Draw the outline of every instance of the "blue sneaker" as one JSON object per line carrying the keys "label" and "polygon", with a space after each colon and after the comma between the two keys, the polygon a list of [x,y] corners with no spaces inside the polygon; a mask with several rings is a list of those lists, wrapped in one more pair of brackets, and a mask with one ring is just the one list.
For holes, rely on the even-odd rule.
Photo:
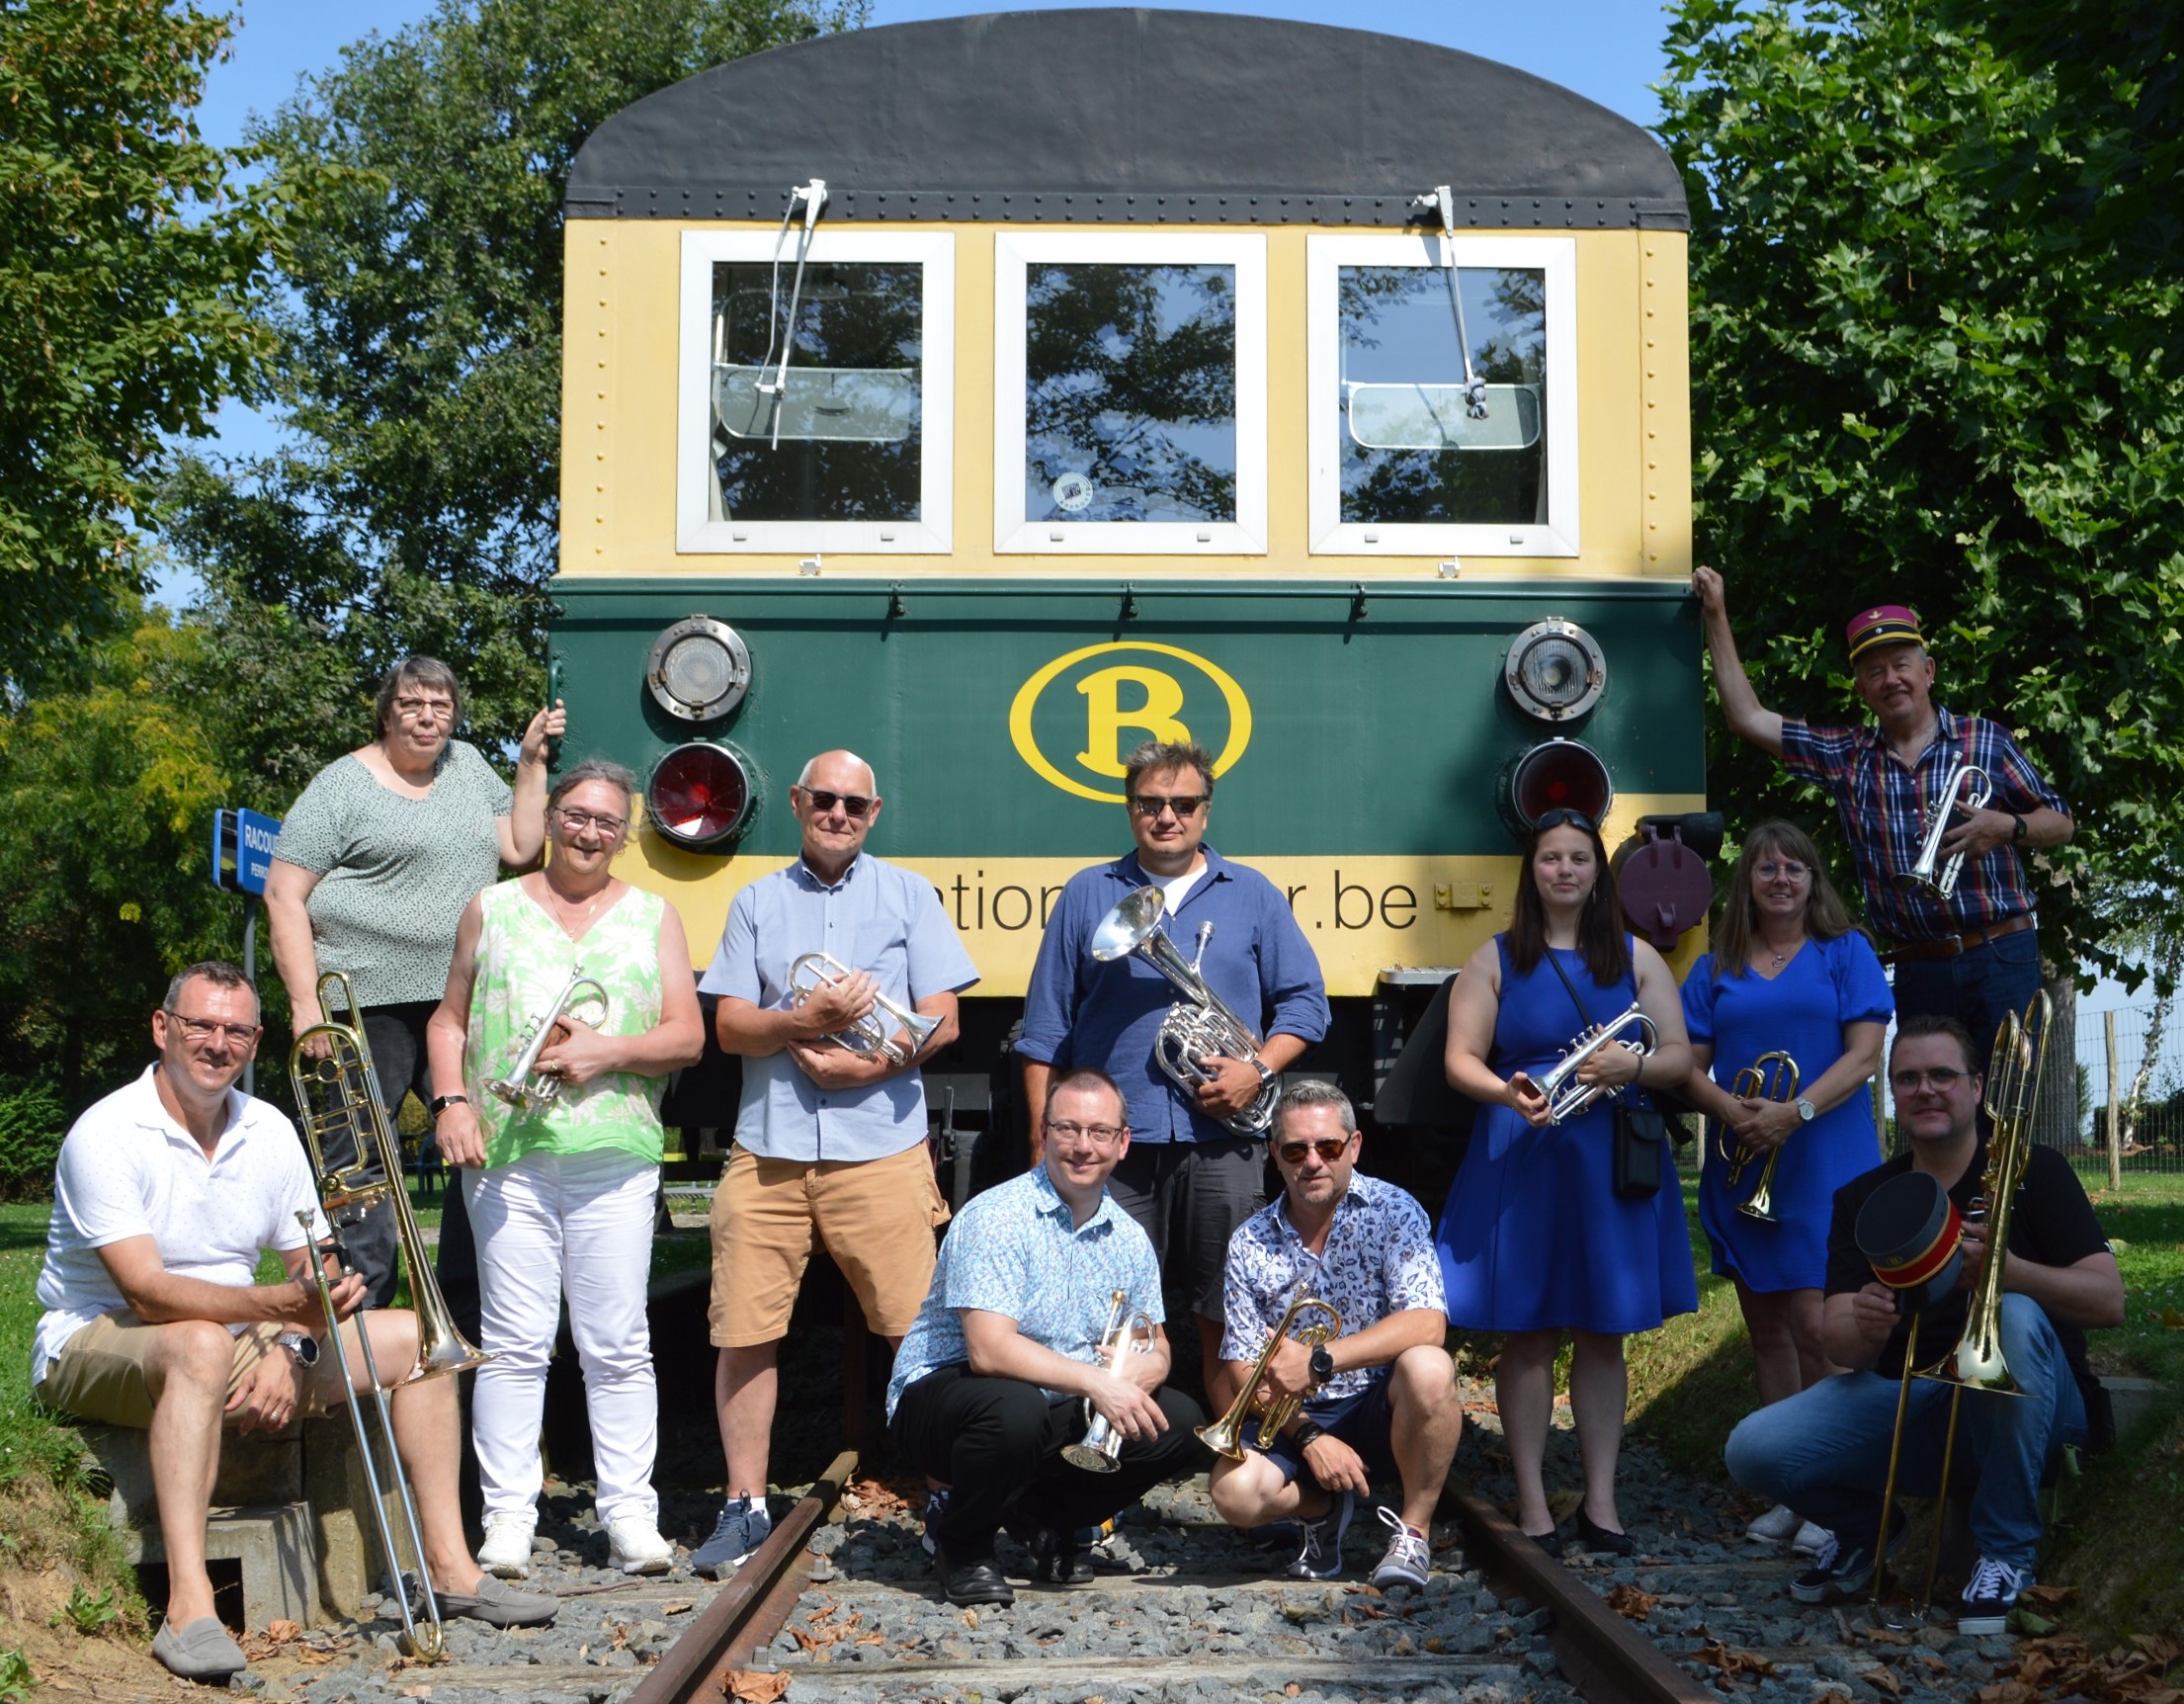
{"label": "blue sneaker", "polygon": [[712,1535],[691,1554],[693,1571],[717,1578],[733,1573],[772,1532],[770,1513],[763,1497],[731,1497],[726,1500]]}
{"label": "blue sneaker", "polygon": [[1346,1490],[1331,1494],[1328,1508],[1319,1518],[1300,1521],[1302,1534],[1302,1550],[1286,1571],[1293,1577],[1320,1579],[1334,1577],[1342,1572],[1341,1544],[1354,1509],[1354,1494]]}

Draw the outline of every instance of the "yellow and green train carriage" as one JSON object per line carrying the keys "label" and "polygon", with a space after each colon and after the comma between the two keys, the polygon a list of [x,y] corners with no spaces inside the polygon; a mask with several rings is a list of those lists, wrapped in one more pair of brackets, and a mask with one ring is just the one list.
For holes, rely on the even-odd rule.
{"label": "yellow and green train carriage", "polygon": [[569,750],[614,755],[647,782],[647,810],[622,872],[677,903],[703,965],[737,887],[796,856],[787,789],[808,754],[847,745],[875,763],[888,808],[871,848],[931,878],[983,974],[936,1101],[981,1108],[1051,904],[1069,873],[1127,848],[1120,757],[1144,736],[1190,734],[1218,755],[1210,841],[1279,883],[1320,955],[1337,1028],[1311,1059],[1366,1102],[1418,996],[1507,916],[1521,819],[1555,803],[1605,809],[1612,845],[1641,820],[1703,808],[1700,639],[1691,611],[1685,197],[1667,154],[1639,128],[1543,79],[1454,50],[1353,30],[1182,12],[1111,9],[987,15],[831,35],[718,67],[630,106],[588,139],[567,186],[562,542],[551,670],[570,711]]}

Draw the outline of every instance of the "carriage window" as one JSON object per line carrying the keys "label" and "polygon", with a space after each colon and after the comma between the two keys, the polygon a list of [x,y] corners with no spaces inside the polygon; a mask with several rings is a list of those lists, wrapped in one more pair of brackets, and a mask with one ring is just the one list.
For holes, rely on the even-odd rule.
{"label": "carriage window", "polygon": [[700,444],[684,449],[682,549],[942,549],[946,500],[934,464],[947,465],[945,410],[935,411],[934,318],[945,319],[947,296],[936,294],[932,253],[875,251],[932,248],[935,238],[880,238],[819,231],[798,277],[794,234],[775,267],[772,236],[697,232],[686,239],[685,337],[690,333],[692,286],[704,290],[702,351],[692,398],[693,364],[685,346],[684,433],[695,425]]}
{"label": "carriage window", "polygon": [[1119,553],[1264,549],[1263,243],[1258,239],[1093,235],[1010,235],[997,242],[996,542],[1000,550]]}
{"label": "carriage window", "polygon": [[[1458,266],[1441,265],[1439,238],[1337,238],[1313,251],[1312,499],[1314,550],[1557,554],[1574,548],[1574,435],[1561,415],[1570,409],[1565,326],[1552,326],[1557,268],[1549,243],[1485,239],[1459,243]],[[1534,264],[1490,264],[1504,257]]]}

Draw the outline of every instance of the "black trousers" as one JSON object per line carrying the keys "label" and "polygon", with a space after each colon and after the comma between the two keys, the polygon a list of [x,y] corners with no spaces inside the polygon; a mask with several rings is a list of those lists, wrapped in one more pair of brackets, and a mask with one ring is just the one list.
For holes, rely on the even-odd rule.
{"label": "black trousers", "polygon": [[[383,1105],[390,1120],[397,1120],[404,1095],[414,1089],[422,1100],[430,1102],[424,1037],[425,1024],[438,1001],[410,1001],[365,1009],[361,1024]],[[383,1200],[356,1221],[336,1227],[347,1269],[361,1273],[367,1281],[366,1307],[386,1308],[393,1302],[398,1275],[397,1236],[392,1204]],[[347,1132],[330,1134],[324,1157],[329,1167],[342,1170],[357,1162]],[[378,1156],[369,1156],[376,1171]]]}
{"label": "black trousers", "polygon": [[977,1376],[964,1363],[937,1370],[907,1387],[899,1400],[890,1430],[898,1456],[912,1469],[953,1488],[937,1535],[959,1561],[990,1558],[995,1534],[1006,1519],[1020,1517],[1064,1533],[1099,1524],[1160,1482],[1196,1472],[1206,1465],[1209,1453],[1193,1434],[1205,1413],[1189,1396],[1164,1386],[1153,1397],[1168,1420],[1168,1430],[1150,1441],[1125,1441],[1117,1472],[1097,1473],[1071,1466],[1058,1453],[1087,1429],[1081,1398],[1050,1399],[1041,1388],[1020,1380]]}

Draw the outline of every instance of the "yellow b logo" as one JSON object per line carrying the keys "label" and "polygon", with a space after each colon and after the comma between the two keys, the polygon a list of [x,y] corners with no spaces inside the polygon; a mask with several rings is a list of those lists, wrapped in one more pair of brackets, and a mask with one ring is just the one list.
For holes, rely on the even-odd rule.
{"label": "yellow b logo", "polygon": [[[1125,777],[1124,756],[1143,739],[1182,743],[1195,737],[1187,716],[1210,727],[1226,721],[1226,736],[1215,760],[1215,775],[1225,774],[1241,756],[1251,736],[1249,702],[1233,678],[1206,659],[1180,647],[1151,641],[1117,641],[1088,646],[1056,658],[1036,672],[1017,693],[1009,716],[1012,740],[1023,759],[1050,784],[1080,797],[1106,803],[1124,803],[1124,794],[1065,772],[1041,749],[1033,724],[1045,693],[1066,676],[1083,701],[1084,744],[1069,760],[1084,776],[1115,782]],[[1122,661],[1074,675],[1077,665],[1119,652],[1152,656],[1169,662]]]}

